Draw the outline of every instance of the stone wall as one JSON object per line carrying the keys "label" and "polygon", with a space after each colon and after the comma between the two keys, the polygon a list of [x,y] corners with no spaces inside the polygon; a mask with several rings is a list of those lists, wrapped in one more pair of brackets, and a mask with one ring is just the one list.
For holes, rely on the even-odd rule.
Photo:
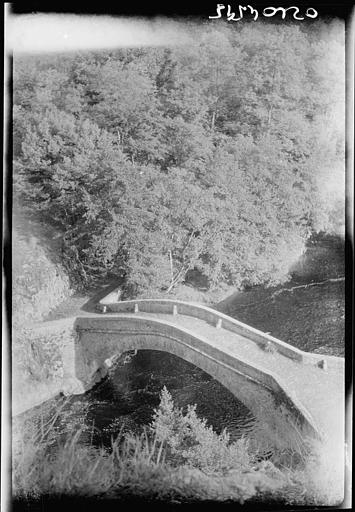
{"label": "stone wall", "polygon": [[77,333],[75,329],[75,317],[48,322],[42,322],[30,324],[20,332],[13,333],[13,336],[21,336],[21,343],[18,339],[12,353],[12,415],[15,416],[44,402],[61,393],[70,394],[75,385],[75,350]]}

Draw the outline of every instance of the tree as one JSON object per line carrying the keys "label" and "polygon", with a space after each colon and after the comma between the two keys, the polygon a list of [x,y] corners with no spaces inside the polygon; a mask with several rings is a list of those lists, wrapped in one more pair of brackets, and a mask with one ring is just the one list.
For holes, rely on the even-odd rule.
{"label": "tree", "polygon": [[257,284],[274,284],[287,278],[289,265],[298,257],[312,231],[339,229],[344,211],[344,42],[336,27],[315,24],[313,33],[306,27],[249,23],[236,29],[230,25],[203,29],[196,34],[193,43],[173,48],[150,48],[124,49],[77,54],[15,59],[14,88],[14,188],[16,196],[28,213],[37,212],[62,241],[63,256],[73,273],[87,283],[113,272],[124,278],[130,295],[168,292],[185,280],[190,270],[198,269],[212,285],[224,280],[238,287]]}
{"label": "tree", "polygon": [[[40,114],[34,113],[28,123],[29,128],[21,144],[21,156],[14,162],[15,178],[14,184],[17,196],[29,214],[38,212],[42,220],[55,228],[63,243],[63,252],[67,262],[80,272],[82,278],[86,281],[90,281],[90,274],[103,274],[116,263],[118,247],[117,238],[121,234],[117,230],[114,239],[110,236],[116,212],[121,208],[120,202],[126,190],[127,168],[126,159],[117,146],[112,136],[87,120],[78,122],[73,115],[68,114],[53,108]],[[102,238],[99,245],[97,237]]]}

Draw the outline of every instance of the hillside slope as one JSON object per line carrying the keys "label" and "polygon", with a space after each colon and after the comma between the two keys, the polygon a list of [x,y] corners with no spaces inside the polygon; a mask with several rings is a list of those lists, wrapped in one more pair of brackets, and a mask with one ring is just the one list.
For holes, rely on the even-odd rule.
{"label": "hillside slope", "polygon": [[58,248],[56,242],[48,231],[41,225],[24,219],[16,215],[13,221],[12,244],[12,319],[13,325],[21,325],[30,321],[39,321],[61,302],[72,294],[69,278],[60,262]]}

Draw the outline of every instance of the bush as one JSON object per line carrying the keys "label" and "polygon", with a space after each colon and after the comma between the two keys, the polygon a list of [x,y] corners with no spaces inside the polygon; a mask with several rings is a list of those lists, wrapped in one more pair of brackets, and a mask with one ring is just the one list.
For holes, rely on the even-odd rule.
{"label": "bush", "polygon": [[[34,498],[43,495],[74,495],[110,497],[127,494],[164,499],[201,500],[233,500],[242,502],[265,491],[271,492],[283,485],[284,479],[261,464],[256,466],[252,464],[245,443],[228,445],[228,437],[226,432],[219,436],[206,426],[206,421],[198,419],[192,407],[185,416],[175,408],[168,392],[165,388],[162,393],[161,405],[157,410],[151,428],[140,435],[122,433],[113,441],[110,449],[96,448],[90,444],[84,426],[74,426],[70,415],[65,417],[65,422],[58,431],[58,422],[63,413],[63,409],[48,417],[30,421],[17,428],[17,438],[14,443],[13,460],[13,490],[16,497]],[[178,433],[172,434],[169,423],[172,419],[176,428],[181,421],[186,439],[177,439]],[[222,461],[227,454],[227,462]],[[178,461],[185,461],[182,466]]]}
{"label": "bush", "polygon": [[151,427],[152,431],[157,437],[159,441],[166,444],[175,464],[184,464],[201,470],[209,474],[225,474],[231,470],[241,471],[251,469],[252,461],[248,451],[248,441],[243,438],[230,444],[230,436],[225,430],[220,434],[215,433],[211,426],[207,426],[207,420],[198,418],[196,414],[196,406],[188,406],[185,416],[182,411],[176,408],[168,391],[164,386],[161,395],[161,401],[158,409],[156,409]]}

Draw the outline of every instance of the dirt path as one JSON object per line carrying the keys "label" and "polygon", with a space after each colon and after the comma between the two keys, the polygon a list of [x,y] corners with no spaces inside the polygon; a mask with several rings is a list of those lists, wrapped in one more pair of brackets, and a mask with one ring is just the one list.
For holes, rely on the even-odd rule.
{"label": "dirt path", "polygon": [[93,313],[97,313],[96,305],[104,297],[115,289],[116,289],[118,285],[117,281],[111,281],[103,284],[102,286],[96,287],[83,293],[77,293],[67,299],[61,303],[47,315],[43,319],[43,321],[48,321],[75,316],[84,316]]}

